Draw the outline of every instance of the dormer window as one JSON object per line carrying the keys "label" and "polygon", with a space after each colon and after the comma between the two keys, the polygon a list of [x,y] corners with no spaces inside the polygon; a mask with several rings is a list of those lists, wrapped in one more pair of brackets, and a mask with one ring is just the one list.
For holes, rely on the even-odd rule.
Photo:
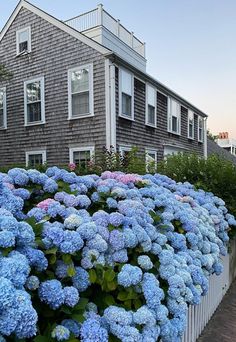
{"label": "dormer window", "polygon": [[16,32],[16,45],[17,43],[16,49],[17,51],[17,55],[23,54],[25,52],[31,52],[31,31],[30,27],[26,27]]}

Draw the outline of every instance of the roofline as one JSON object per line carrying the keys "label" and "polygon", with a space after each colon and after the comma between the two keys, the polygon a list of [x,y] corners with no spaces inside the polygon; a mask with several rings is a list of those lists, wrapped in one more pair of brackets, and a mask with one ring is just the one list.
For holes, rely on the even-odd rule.
{"label": "roofline", "polygon": [[51,15],[25,0],[20,0],[18,4],[15,8],[5,25],[0,33],[0,43],[3,38],[13,22],[18,14],[22,8],[24,8],[30,11],[39,16],[50,23],[55,26],[79,40],[83,43],[87,45],[96,50],[102,54],[106,54],[111,53],[111,50],[110,50],[106,48],[102,45],[88,37],[83,34],[70,26]]}
{"label": "roofline", "polygon": [[207,119],[208,115],[189,102],[181,96],[150,75],[140,70],[127,62],[115,53],[112,52],[107,54],[104,57],[112,59],[113,62],[116,62],[121,65],[126,67],[131,70],[139,77],[144,78],[144,80],[150,83],[154,86],[157,87],[160,92],[163,92],[165,96],[170,96],[180,101],[183,106],[185,106],[189,109],[193,110],[196,114],[199,114]]}

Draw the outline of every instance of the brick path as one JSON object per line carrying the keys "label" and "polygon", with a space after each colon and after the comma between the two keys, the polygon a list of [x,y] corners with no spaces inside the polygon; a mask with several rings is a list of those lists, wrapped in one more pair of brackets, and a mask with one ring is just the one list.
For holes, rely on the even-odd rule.
{"label": "brick path", "polygon": [[197,342],[236,342],[236,281],[235,279],[230,288],[216,311],[207,325]]}

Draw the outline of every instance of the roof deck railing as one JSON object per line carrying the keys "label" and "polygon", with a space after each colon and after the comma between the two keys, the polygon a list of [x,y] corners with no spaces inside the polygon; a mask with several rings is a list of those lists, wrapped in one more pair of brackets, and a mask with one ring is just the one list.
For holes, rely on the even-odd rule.
{"label": "roof deck railing", "polygon": [[81,32],[100,26],[104,27],[113,34],[130,47],[143,57],[145,58],[145,43],[140,41],[137,37],[135,37],[134,33],[126,29],[120,22],[120,20],[116,19],[110,15],[107,11],[105,11],[102,4],[99,4],[95,9],[65,21],[65,23],[71,26],[77,30]]}

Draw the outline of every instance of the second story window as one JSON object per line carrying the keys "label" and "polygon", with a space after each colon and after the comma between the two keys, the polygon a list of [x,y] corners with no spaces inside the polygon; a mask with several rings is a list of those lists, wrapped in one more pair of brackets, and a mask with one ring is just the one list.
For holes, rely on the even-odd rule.
{"label": "second story window", "polygon": [[68,90],[69,102],[68,100],[69,106],[69,119],[73,119],[85,117],[94,115],[93,102],[93,64],[87,65],[72,69],[68,71]]}
{"label": "second story window", "polygon": [[6,129],[7,127],[7,117],[6,100],[6,88],[4,87],[5,88],[0,88],[0,129]]}
{"label": "second story window", "polygon": [[25,125],[32,125],[45,123],[45,114],[44,93],[44,79],[43,77],[32,80],[28,81],[27,80],[24,84],[25,107]]}
{"label": "second story window", "polygon": [[194,115],[193,111],[189,110],[188,111],[188,138],[190,139],[194,139]]}
{"label": "second story window", "polygon": [[179,103],[173,99],[169,98],[168,99],[168,130],[171,134],[172,133],[180,135],[181,133],[181,107]]}
{"label": "second story window", "polygon": [[204,136],[204,122],[203,118],[199,116],[198,119],[198,140],[199,142],[203,142]]}
{"label": "second story window", "polygon": [[156,95],[156,89],[150,85],[147,84],[146,87],[146,125],[153,126],[151,127],[156,127],[156,104],[157,100]]}
{"label": "second story window", "polygon": [[18,55],[25,52],[31,52],[31,31],[30,27],[26,27],[16,32],[16,49],[17,55]]}
{"label": "second story window", "polygon": [[119,84],[120,94],[119,98],[120,106],[119,115],[127,119],[133,120],[134,118],[134,82],[133,75],[129,72],[123,69],[120,69],[119,76]]}

